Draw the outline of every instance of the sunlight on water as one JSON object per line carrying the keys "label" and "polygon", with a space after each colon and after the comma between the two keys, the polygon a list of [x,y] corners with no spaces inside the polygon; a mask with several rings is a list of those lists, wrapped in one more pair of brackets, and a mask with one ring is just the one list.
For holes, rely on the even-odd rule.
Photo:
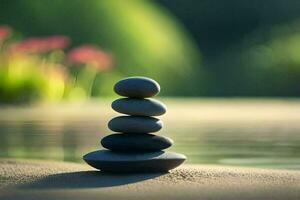
{"label": "sunlight on water", "polygon": [[[260,101],[230,100],[170,100],[163,100],[168,106],[168,114],[162,118],[165,127],[158,133],[172,138],[176,142],[169,150],[186,154],[188,158],[187,163],[234,165],[257,167],[272,168],[300,169],[300,122],[300,102],[294,101],[272,101],[268,100]],[[111,133],[106,126],[110,118],[118,115],[109,108],[109,101],[99,102],[93,102],[85,104],[38,106],[27,108],[1,108],[0,117],[0,156],[4,158],[25,158],[59,160],[81,162],[82,155],[92,150],[100,148],[100,139],[105,135]]]}

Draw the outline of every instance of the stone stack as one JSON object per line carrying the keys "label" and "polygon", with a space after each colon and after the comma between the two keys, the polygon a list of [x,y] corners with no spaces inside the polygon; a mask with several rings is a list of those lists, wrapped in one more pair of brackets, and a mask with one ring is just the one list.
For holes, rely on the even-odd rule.
{"label": "stone stack", "polygon": [[152,134],[151,133],[159,131],[163,125],[162,121],[154,117],[162,115],[166,112],[166,106],[162,103],[154,99],[148,98],[157,95],[160,91],[160,85],[155,81],[145,77],[129,77],[116,83],[113,90],[120,95],[126,97],[115,100],[112,104],[112,108],[116,111],[125,115],[113,118],[108,124],[109,129],[117,133],[106,136],[101,141],[102,146],[109,150],[99,150],[86,154],[83,159],[91,166],[105,172],[114,172],[118,173],[127,172],[166,172],[178,166],[185,161],[186,157],[181,154],[162,151],[172,145],[173,141],[169,138]]}

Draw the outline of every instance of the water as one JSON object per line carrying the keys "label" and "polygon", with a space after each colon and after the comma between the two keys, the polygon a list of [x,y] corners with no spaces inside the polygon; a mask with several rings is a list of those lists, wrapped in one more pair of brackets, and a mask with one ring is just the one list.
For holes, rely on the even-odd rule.
{"label": "water", "polygon": [[[169,107],[168,115],[162,118],[165,126],[158,134],[170,137],[176,142],[169,150],[185,154],[188,158],[187,163],[202,164],[235,165],[268,168],[300,169],[300,103],[293,101],[258,100],[254,101],[244,100],[195,100],[165,99],[164,101]],[[110,104],[107,100],[103,102],[93,102],[82,104],[47,105],[28,107],[18,107],[0,108],[0,158],[23,158],[57,160],[77,162],[82,162],[82,156],[89,151],[101,148],[99,142],[101,137],[112,132],[107,129],[106,125],[110,118],[118,115],[108,108]]]}

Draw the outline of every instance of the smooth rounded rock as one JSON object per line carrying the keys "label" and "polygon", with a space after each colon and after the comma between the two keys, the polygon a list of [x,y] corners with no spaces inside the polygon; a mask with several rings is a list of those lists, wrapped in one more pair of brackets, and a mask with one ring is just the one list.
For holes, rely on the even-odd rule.
{"label": "smooth rounded rock", "polygon": [[108,150],[100,150],[92,152],[85,155],[83,158],[89,165],[95,168],[105,172],[122,173],[138,173],[142,172],[145,173],[162,172],[166,172],[170,170],[175,168],[184,162],[187,159],[184,155],[176,153],[160,151],[148,153],[125,153],[115,152]]}
{"label": "smooth rounded rock", "polygon": [[163,126],[162,122],[158,119],[153,117],[139,116],[120,116],[114,118],[109,121],[108,126],[109,129],[115,132],[132,133],[146,133],[155,132],[159,131],[162,127]]}
{"label": "smooth rounded rock", "polygon": [[120,113],[131,115],[142,116],[156,116],[163,115],[166,111],[166,106],[162,103],[159,101],[152,99],[148,99],[128,98],[121,98],[112,102],[112,108],[116,111]]}
{"label": "smooth rounded rock", "polygon": [[128,97],[141,98],[151,97],[154,96],[160,92],[160,87],[158,83],[154,80],[149,78],[143,77],[128,77],[117,82],[114,87],[114,91],[118,94],[122,96]]}
{"label": "smooth rounded rock", "polygon": [[134,151],[138,152],[145,151],[157,151],[165,149],[169,147],[173,144],[173,141],[169,138],[167,137],[150,134],[144,134],[136,133],[138,134],[130,133],[122,133],[120,134],[112,134],[105,137],[101,140],[101,143],[104,148],[114,151],[130,152]]}

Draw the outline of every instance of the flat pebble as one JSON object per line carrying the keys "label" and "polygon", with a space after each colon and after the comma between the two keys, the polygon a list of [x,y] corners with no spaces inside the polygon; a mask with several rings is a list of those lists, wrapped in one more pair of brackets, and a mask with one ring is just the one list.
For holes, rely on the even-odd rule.
{"label": "flat pebble", "polygon": [[109,129],[115,132],[132,133],[148,133],[155,132],[159,131],[162,127],[163,126],[162,122],[158,119],[153,117],[139,116],[120,116],[114,118],[109,121],[108,126]]}
{"label": "flat pebble", "polygon": [[127,98],[121,98],[112,102],[112,108],[116,111],[120,113],[131,115],[144,116],[156,116],[163,115],[166,111],[166,107],[164,104],[157,100],[151,99],[147,99]]}
{"label": "flat pebble", "polygon": [[114,151],[128,152],[137,151],[156,151],[165,149],[169,147],[173,144],[173,141],[169,138],[167,137],[150,134],[144,134],[136,133],[138,134],[131,133],[127,134],[125,133],[121,133],[119,134],[112,134],[105,137],[101,140],[101,143],[104,148]]}
{"label": "flat pebble", "polygon": [[170,170],[175,168],[181,164],[186,160],[185,156],[181,154],[170,152],[159,151],[155,152],[139,153],[125,153],[115,152],[108,150],[98,150],[84,155],[83,159],[91,166],[95,168],[105,172],[124,173],[138,173],[142,172],[145,173],[162,172],[166,172]]}
{"label": "flat pebble", "polygon": [[160,92],[160,87],[158,83],[154,80],[146,77],[128,77],[117,82],[114,87],[114,91],[118,94],[122,96],[128,97],[141,98],[151,97],[154,96]]}

